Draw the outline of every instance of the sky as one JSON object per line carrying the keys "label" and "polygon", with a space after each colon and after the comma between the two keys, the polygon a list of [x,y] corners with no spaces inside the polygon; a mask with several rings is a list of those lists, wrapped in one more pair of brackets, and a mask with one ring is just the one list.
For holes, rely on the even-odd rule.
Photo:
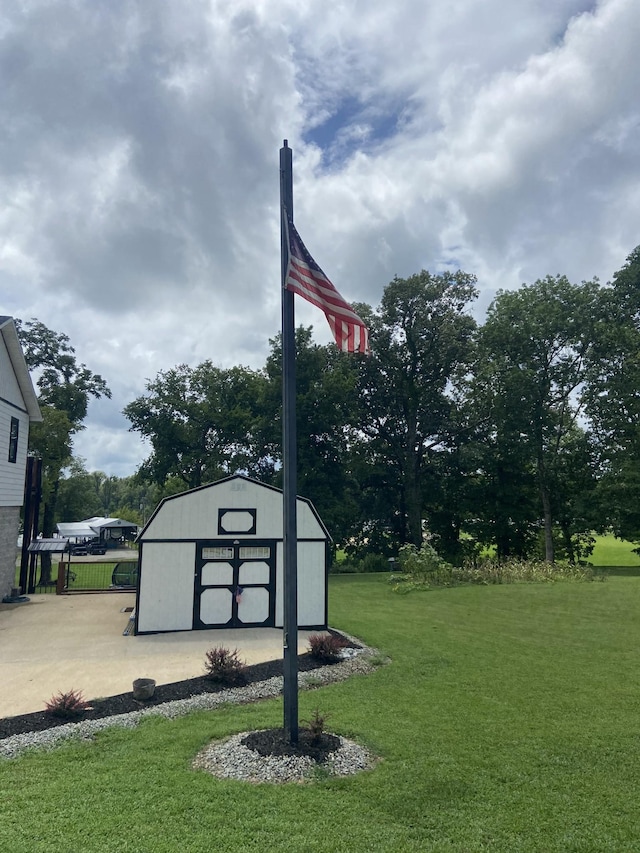
{"label": "sky", "polygon": [[[1,5],[0,23],[0,314],[39,321],[70,338],[79,360],[106,379],[113,397],[91,402],[84,432],[76,436],[75,449],[89,469],[130,476],[149,452],[121,413],[124,406],[145,392],[145,383],[178,364],[262,367],[280,323],[279,150],[285,137],[293,151],[295,224],[310,252],[346,299],[377,306],[392,277],[459,268],[476,275],[480,296],[473,310],[480,321],[496,292],[560,273],[572,280],[610,280],[640,240],[640,4],[635,0],[394,0],[172,0],[22,0]],[[323,314],[297,299],[296,322],[312,326],[319,344],[331,340]]]}

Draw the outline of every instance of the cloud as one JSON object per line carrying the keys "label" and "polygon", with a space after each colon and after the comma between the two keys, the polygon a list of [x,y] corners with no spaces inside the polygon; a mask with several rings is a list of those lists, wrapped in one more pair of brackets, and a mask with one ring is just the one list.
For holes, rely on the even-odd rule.
{"label": "cloud", "polygon": [[[185,4],[103,0],[82,4],[61,0],[25,0],[0,12],[0,293],[3,313],[38,319],[70,336],[80,358],[109,382],[114,398],[91,406],[86,428],[75,444],[90,465],[117,474],[131,473],[145,452],[120,414],[124,405],[144,391],[145,380],[180,362],[263,365],[270,339],[279,331],[278,148],[286,137],[294,149],[295,222],[312,253],[346,298],[377,304],[390,278],[458,264],[479,277],[481,312],[497,290],[561,271],[572,279],[609,278],[636,244],[640,194],[637,144],[640,11],[632,0],[522,0],[468,0],[363,4],[331,1],[198,0]],[[298,320],[315,326],[318,341],[330,340],[323,318],[312,306],[297,304]]]}

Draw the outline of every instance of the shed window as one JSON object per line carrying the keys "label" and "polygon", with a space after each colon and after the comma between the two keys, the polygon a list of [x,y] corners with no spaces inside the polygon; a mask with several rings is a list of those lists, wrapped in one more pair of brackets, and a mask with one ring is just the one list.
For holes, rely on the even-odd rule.
{"label": "shed window", "polygon": [[267,546],[247,546],[245,547],[240,547],[239,554],[240,559],[270,558],[271,549]]}
{"label": "shed window", "polygon": [[226,560],[233,557],[233,547],[203,547],[202,552],[202,558],[205,560],[217,560],[222,559]]}
{"label": "shed window", "polygon": [[17,459],[19,428],[19,421],[16,417],[11,417],[10,430],[8,461],[11,463],[16,463]]}

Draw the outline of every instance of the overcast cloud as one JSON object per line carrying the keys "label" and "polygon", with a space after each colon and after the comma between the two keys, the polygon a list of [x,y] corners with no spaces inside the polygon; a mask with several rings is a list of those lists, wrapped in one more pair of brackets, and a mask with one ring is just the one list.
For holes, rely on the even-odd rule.
{"label": "overcast cloud", "polygon": [[[34,317],[70,337],[79,358],[108,381],[114,398],[91,403],[86,429],[74,443],[89,468],[123,476],[133,473],[146,451],[121,414],[122,407],[144,391],[145,380],[179,363],[263,366],[269,339],[279,331],[279,204],[278,151],[285,137],[293,149],[295,221],[311,252],[347,299],[377,305],[390,278],[452,266],[479,276],[479,318],[497,290],[561,272],[575,282],[597,276],[606,282],[639,242],[640,211],[640,6],[636,0],[432,0],[368,0],[191,0],[187,3],[125,0],[24,0],[3,5],[0,23],[0,312],[27,320]],[[324,318],[315,308],[297,301],[297,321],[313,325],[318,342],[330,340]]]}

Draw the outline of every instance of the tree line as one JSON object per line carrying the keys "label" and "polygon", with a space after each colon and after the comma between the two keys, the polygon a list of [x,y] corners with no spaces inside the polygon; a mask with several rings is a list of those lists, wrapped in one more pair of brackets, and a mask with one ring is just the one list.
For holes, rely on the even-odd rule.
{"label": "tree line", "polygon": [[[574,284],[561,274],[497,293],[482,324],[473,319],[472,308],[478,295],[475,276],[464,272],[420,273],[388,283],[379,306],[354,305],[370,329],[371,356],[344,355],[333,346],[314,343],[311,328],[297,328],[298,491],[312,500],[338,545],[358,557],[370,552],[390,556],[404,543],[420,544],[426,535],[441,555],[455,564],[489,546],[501,557],[539,555],[551,562],[560,557],[573,562],[588,554],[593,532],[608,529],[628,539],[640,539],[640,419],[640,246],[606,286],[595,280]],[[52,456],[47,493],[54,498],[54,515],[79,517],[78,502],[138,521],[162,497],[241,471],[268,484],[281,485],[281,340],[274,337],[263,369],[216,367],[212,361],[162,370],[124,410],[133,430],[148,440],[152,451],[134,477],[122,479],[85,471],[70,455],[70,438],[81,426],[89,396],[109,395],[105,381],[79,364],[65,376],[55,372],[55,341],[65,338],[42,328],[52,339],[50,371],[38,380],[46,423],[33,430],[33,449]],[[30,350],[35,321],[21,328],[28,363],[35,368],[47,363],[43,353]]]}

